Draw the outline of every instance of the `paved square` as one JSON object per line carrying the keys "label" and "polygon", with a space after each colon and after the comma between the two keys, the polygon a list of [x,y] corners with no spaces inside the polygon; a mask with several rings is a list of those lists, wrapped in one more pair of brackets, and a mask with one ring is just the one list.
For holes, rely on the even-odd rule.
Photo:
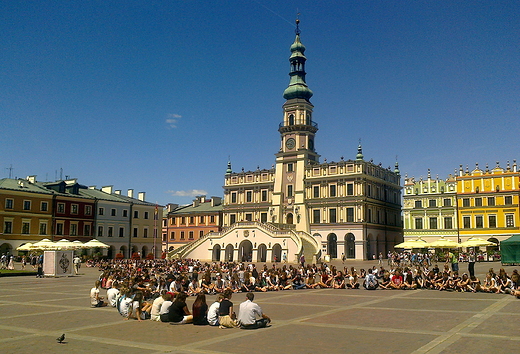
{"label": "paved square", "polygon": [[[63,278],[0,277],[0,348],[3,353],[131,353],[330,353],[362,352],[397,353],[509,353],[518,352],[520,337],[518,331],[520,320],[520,301],[510,296],[497,294],[441,292],[429,290],[403,291],[382,291],[317,289],[309,290],[257,293],[255,300],[273,320],[271,328],[250,331],[189,325],[175,326],[149,321],[126,321],[112,308],[89,308],[89,291],[99,273],[96,269],[82,268],[83,275]],[[489,267],[500,268],[500,263],[477,264],[477,274],[481,279]],[[368,268],[375,262],[349,262],[357,268]],[[245,299],[244,293],[234,294],[232,301],[236,306]],[[55,338],[66,332],[66,343],[58,344]],[[208,303],[215,298],[208,295]],[[509,273],[515,267],[506,267]],[[188,307],[194,301],[190,297]]]}

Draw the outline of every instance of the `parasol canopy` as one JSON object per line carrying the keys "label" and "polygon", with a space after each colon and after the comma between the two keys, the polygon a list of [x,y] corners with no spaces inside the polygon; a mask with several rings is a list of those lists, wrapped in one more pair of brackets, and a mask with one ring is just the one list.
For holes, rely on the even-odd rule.
{"label": "parasol canopy", "polygon": [[475,237],[471,237],[466,241],[461,243],[460,246],[463,247],[471,247],[490,246],[496,246],[497,244],[493,242],[488,241],[484,239]]}
{"label": "parasol canopy", "polygon": [[437,240],[430,243],[429,246],[431,248],[456,248],[461,247],[461,245],[455,241],[454,241],[450,239],[446,239],[445,237],[441,237],[441,238]]}
{"label": "parasol canopy", "polygon": [[56,249],[63,250],[67,250],[74,249],[75,247],[74,243],[66,239],[61,239],[55,243]]}
{"label": "parasol canopy", "polygon": [[403,248],[407,249],[420,248],[426,248],[430,245],[427,242],[419,237],[420,238],[414,239],[410,239],[403,242],[394,246],[394,248]]}
{"label": "parasol canopy", "polygon": [[37,242],[32,245],[31,249],[47,250],[51,250],[56,248],[56,244],[50,240],[48,239],[43,239]]}
{"label": "parasol canopy", "polygon": [[29,242],[27,243],[26,243],[16,248],[16,250],[21,251],[28,251],[32,249],[32,246],[33,244]]}
{"label": "parasol canopy", "polygon": [[88,248],[109,248],[110,246],[96,239],[92,239],[84,244],[83,247]]}

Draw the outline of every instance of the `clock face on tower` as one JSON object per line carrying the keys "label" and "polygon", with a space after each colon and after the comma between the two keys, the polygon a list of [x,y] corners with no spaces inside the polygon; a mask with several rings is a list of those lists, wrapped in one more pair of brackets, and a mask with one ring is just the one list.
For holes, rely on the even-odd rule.
{"label": "clock face on tower", "polygon": [[290,150],[294,149],[296,145],[296,142],[294,138],[290,138],[286,140],[286,148]]}

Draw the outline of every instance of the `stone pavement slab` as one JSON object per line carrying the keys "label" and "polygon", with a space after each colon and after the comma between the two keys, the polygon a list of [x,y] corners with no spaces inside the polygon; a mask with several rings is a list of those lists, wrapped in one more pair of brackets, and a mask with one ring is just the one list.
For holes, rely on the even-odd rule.
{"label": "stone pavement slab", "polygon": [[[38,279],[30,277],[0,278],[0,349],[3,353],[128,353],[183,353],[190,354],[207,353],[353,353],[357,352],[402,353],[480,353],[492,350],[494,354],[517,352],[520,345],[520,336],[517,325],[520,321],[520,301],[510,296],[497,294],[441,292],[428,290],[404,291],[382,291],[318,289],[308,290],[256,293],[255,300],[273,320],[271,327],[252,331],[188,325],[176,326],[150,321],[139,322],[134,320],[126,321],[112,308],[89,308],[89,291],[99,273],[96,269],[82,268],[82,276]],[[477,273],[480,278],[492,266],[498,271],[500,264],[477,264]],[[378,262],[349,262],[349,266],[367,269]],[[237,308],[246,296],[239,293],[231,298]],[[58,344],[55,338],[66,332],[66,343]],[[213,302],[215,296],[208,296],[208,303]],[[188,304],[190,308],[194,299],[189,297]]]}

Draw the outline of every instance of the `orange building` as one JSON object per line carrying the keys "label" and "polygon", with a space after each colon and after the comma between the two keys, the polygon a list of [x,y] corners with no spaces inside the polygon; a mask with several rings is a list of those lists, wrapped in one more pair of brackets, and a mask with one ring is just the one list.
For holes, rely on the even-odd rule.
{"label": "orange building", "polygon": [[191,205],[177,207],[167,212],[163,221],[163,235],[162,240],[163,246],[163,250],[172,250],[197,240],[211,232],[217,232],[221,230],[222,222],[222,209],[221,198],[217,197],[212,197],[206,200],[206,196],[200,196],[195,199]]}

